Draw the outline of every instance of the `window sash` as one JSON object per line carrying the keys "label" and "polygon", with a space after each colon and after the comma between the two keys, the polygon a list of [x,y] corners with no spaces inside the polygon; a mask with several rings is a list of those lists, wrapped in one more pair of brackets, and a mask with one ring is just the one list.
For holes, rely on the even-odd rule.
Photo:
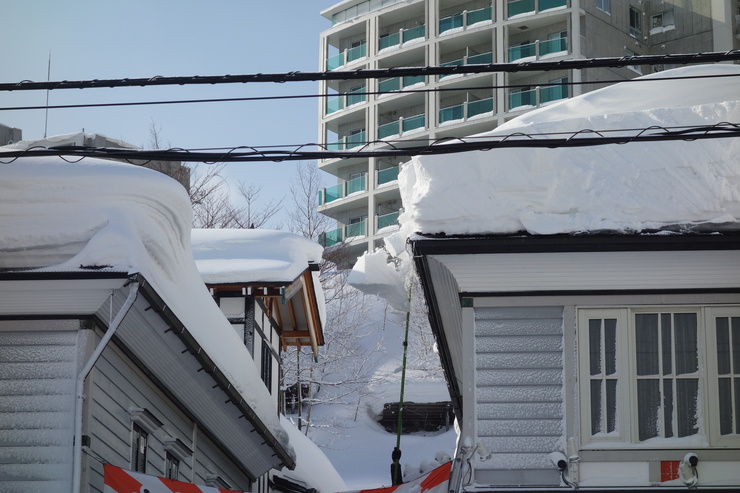
{"label": "window sash", "polygon": [[147,455],[147,449],[148,433],[138,425],[134,423],[132,435],[132,455],[131,466],[133,471],[145,473],[146,471]]}

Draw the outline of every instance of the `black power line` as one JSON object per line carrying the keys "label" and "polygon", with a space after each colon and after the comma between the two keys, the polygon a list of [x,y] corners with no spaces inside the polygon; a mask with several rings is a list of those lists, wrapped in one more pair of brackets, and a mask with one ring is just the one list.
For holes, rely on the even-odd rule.
{"label": "black power line", "polygon": [[[275,100],[332,98],[346,96],[365,96],[397,94],[458,92],[476,90],[524,88],[532,87],[533,83],[527,84],[515,84],[451,87],[404,89],[388,91],[357,91],[341,93],[291,95],[196,99],[178,100],[138,101],[106,103],[91,103],[5,107],[0,107],[0,111],[32,110],[41,109],[70,109],[112,107],[187,104],[235,102],[266,101]],[[646,78],[624,79],[607,79],[595,81],[572,81],[552,83],[547,83],[547,87],[560,86],[575,86],[593,84],[638,83],[659,81],[722,78],[740,77],[740,74],[706,74],[704,75],[680,76],[663,76]]]}
{"label": "black power line", "polygon": [[[489,150],[503,148],[567,148],[645,142],[682,141],[740,137],[740,123],[721,123],[713,125],[682,127],[662,127],[656,126],[640,129],[591,130],[536,134],[515,133],[503,136],[493,136],[441,139],[431,143],[398,147],[391,141],[367,142],[356,150],[331,151],[316,144],[303,145],[291,150],[242,146],[228,149],[183,149],[149,150],[76,146],[67,146],[48,148],[33,148],[15,151],[0,151],[0,159],[10,159],[5,164],[20,157],[37,156],[63,156],[67,159],[79,160],[88,157],[94,157],[129,161],[139,163],[150,161],[169,161],[213,163],[275,161],[285,161],[363,157],[387,157],[446,154],[478,150]],[[371,144],[386,144],[386,148],[365,150]],[[304,147],[320,147],[321,151],[304,151]],[[411,144],[421,141],[404,140],[402,144]]]}
{"label": "black power line", "polygon": [[370,79],[406,76],[466,74],[500,72],[525,72],[635,66],[640,65],[713,63],[740,60],[740,50],[733,50],[726,52],[718,52],[687,54],[647,55],[602,58],[510,63],[478,64],[450,66],[404,67],[381,69],[360,69],[352,71],[296,72],[270,74],[255,74],[208,76],[156,76],[144,78],[135,78],[69,81],[52,81],[44,82],[24,81],[13,83],[0,83],[0,91],[72,89],[116,87],[179,85],[209,85],[235,83],[276,82],[276,83],[330,80]]}

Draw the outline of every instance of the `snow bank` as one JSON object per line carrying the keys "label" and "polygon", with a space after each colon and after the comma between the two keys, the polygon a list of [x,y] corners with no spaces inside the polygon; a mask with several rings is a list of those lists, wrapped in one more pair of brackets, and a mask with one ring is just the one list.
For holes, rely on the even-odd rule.
{"label": "snow bank", "polygon": [[[399,174],[399,185],[405,212],[400,215],[401,237],[405,239],[414,233],[481,234],[528,232],[532,234],[549,234],[604,230],[634,232],[662,228],[673,225],[729,224],[733,229],[740,226],[740,139],[717,139],[688,142],[681,141],[554,149],[517,148],[417,157],[403,166]],[[484,135],[499,136],[520,132],[529,134],[583,130],[640,129],[655,126],[709,125],[724,122],[740,122],[740,85],[735,77],[621,83],[527,113]],[[701,75],[740,75],[740,67],[736,65],[704,65],[667,71],[642,78]]]}
{"label": "snow bank", "polygon": [[189,199],[182,185],[160,173],[137,166],[89,158],[73,163],[58,157],[19,158],[9,164],[0,164],[0,269],[35,269],[39,271],[86,271],[91,268],[105,271],[143,274],[250,406],[289,453],[294,453],[271,405],[272,399],[261,380],[248,351],[210,296],[193,261],[190,247],[191,211]]}
{"label": "snow bank", "polygon": [[198,268],[205,282],[211,284],[227,283],[270,282],[291,282],[298,278],[306,269],[309,263],[320,263],[324,249],[318,243],[296,234],[275,230],[249,229],[193,229],[191,242],[193,255]]}

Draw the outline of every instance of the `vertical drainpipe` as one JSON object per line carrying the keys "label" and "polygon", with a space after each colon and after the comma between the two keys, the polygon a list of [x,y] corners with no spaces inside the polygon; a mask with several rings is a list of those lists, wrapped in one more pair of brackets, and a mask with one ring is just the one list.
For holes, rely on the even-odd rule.
{"label": "vertical drainpipe", "polygon": [[74,425],[73,462],[73,482],[72,493],[79,493],[81,490],[81,479],[82,469],[81,465],[82,447],[82,431],[84,391],[84,384],[88,375],[99,358],[103,351],[137,298],[139,287],[139,282],[132,282],[130,285],[130,290],[127,298],[108,328],[91,356],[81,371],[77,378],[76,384]]}

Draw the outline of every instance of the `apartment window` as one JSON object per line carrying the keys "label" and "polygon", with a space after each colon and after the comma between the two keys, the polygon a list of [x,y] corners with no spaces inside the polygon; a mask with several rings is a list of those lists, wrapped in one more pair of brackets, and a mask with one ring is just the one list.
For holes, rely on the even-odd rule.
{"label": "apartment window", "polygon": [[[637,73],[642,75],[643,74],[641,65],[628,65],[627,68]],[[628,49],[625,49],[625,54],[630,57],[634,56],[637,54],[633,51]]]}
{"label": "apartment window", "polygon": [[638,38],[642,38],[642,13],[634,7],[630,7],[629,12],[629,34],[633,37]]}
{"label": "apartment window", "polygon": [[650,31],[652,35],[653,34],[661,32],[675,28],[674,11],[672,10],[668,10],[652,16],[651,17],[651,27]]}
{"label": "apartment window", "polygon": [[165,458],[165,474],[167,479],[178,480],[179,476],[179,472],[180,460],[170,452],[167,452]]}
{"label": "apartment window", "polygon": [[610,13],[610,0],[596,0],[596,8],[606,13]]}
{"label": "apartment window", "polygon": [[713,445],[737,445],[740,441],[740,307],[657,308],[579,309],[578,322],[580,354],[582,432],[586,443],[620,442],[637,444],[656,439],[667,446],[681,447],[697,437]]}
{"label": "apartment window", "polygon": [[133,471],[145,473],[146,471],[148,433],[136,423],[133,424],[132,443],[132,453],[131,466]]}

